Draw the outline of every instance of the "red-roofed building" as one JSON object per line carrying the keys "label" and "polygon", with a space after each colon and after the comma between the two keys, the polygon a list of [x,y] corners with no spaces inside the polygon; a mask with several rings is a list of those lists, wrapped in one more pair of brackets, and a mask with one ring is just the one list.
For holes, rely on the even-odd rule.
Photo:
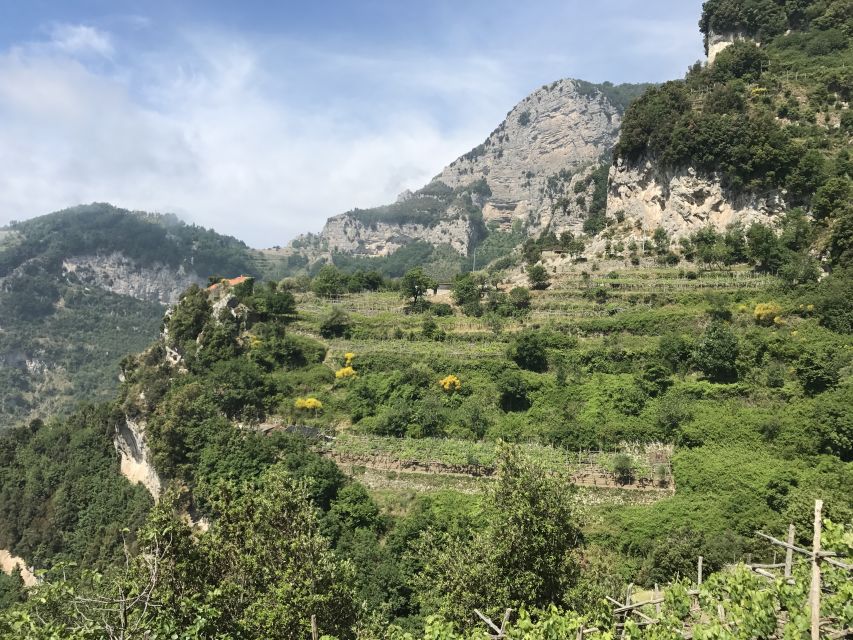
{"label": "red-roofed building", "polygon": [[224,279],[217,283],[210,285],[207,289],[208,292],[212,292],[218,290],[222,285],[226,288],[230,288],[236,286],[245,282],[249,280],[254,280],[251,276],[242,275],[235,278],[229,279]]}

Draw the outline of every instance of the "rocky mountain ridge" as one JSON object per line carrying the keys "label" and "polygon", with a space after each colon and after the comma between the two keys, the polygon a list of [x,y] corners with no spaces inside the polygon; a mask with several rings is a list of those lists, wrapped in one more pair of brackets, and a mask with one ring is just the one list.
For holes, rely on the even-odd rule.
{"label": "rocky mountain ridge", "polygon": [[[388,256],[411,242],[421,241],[436,247],[445,245],[464,257],[490,232],[508,231],[519,224],[526,237],[539,237],[543,232],[587,234],[586,252],[588,257],[600,252],[606,241],[595,234],[606,225],[612,225],[610,239],[636,239],[660,226],[676,241],[709,224],[720,231],[733,222],[771,224],[788,208],[782,192],[736,193],[725,187],[723,177],[687,166],[675,170],[662,168],[648,158],[630,161],[618,158],[612,164],[611,153],[619,138],[622,117],[629,101],[640,93],[640,86],[595,85],[567,78],[542,87],[514,106],[484,142],[446,166],[426,187],[414,193],[404,192],[393,205],[366,210],[357,209],[329,218],[320,234],[302,236],[290,244],[290,251],[301,251],[307,260],[330,259],[337,253],[374,257]],[[708,35],[709,66],[722,51],[748,36],[735,32]],[[590,224],[591,217],[600,217],[600,223]]]}
{"label": "rocky mountain ridge", "polygon": [[[407,243],[419,240],[435,245],[447,244],[462,255],[468,253],[477,235],[475,227],[481,221],[495,229],[508,230],[516,220],[525,225],[532,236],[548,226],[579,229],[587,212],[584,203],[577,198],[586,188],[574,190],[575,184],[586,179],[591,169],[608,160],[610,151],[616,142],[627,95],[641,91],[641,85],[593,85],[579,80],[565,79],[541,87],[512,108],[502,123],[481,144],[448,165],[422,191],[401,194],[396,204],[369,210],[355,210],[332,217],[317,236],[302,236],[290,245],[296,248],[311,246],[316,250],[375,256],[387,255]],[[438,186],[462,194],[467,191],[470,198],[461,203],[452,199],[423,212],[415,205]]]}

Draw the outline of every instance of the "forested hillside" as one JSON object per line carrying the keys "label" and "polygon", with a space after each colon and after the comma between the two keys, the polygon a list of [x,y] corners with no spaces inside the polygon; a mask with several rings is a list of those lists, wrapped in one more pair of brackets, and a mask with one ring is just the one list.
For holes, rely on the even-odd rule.
{"label": "forested hillside", "polygon": [[[821,327],[816,312],[772,277],[755,278],[741,268],[727,274],[708,272],[692,279],[675,270],[630,271],[586,278],[558,277],[550,290],[504,292],[470,276],[457,280],[451,297],[426,296],[430,282],[417,270],[395,283],[361,275],[380,291],[344,295],[336,307],[321,296],[248,282],[212,293],[192,288],[166,318],[164,339],[122,364],[125,379],[120,396],[110,407],[84,410],[71,419],[14,430],[3,441],[0,544],[52,571],[50,608],[31,599],[18,610],[37,637],[45,614],[63,630],[87,616],[97,638],[95,612],[74,610],[89,598],[139,590],[159,606],[155,610],[132,609],[133,623],[149,629],[184,629],[187,637],[290,637],[309,632],[311,610],[325,633],[373,637],[390,623],[415,631],[434,614],[460,628],[475,626],[474,607],[497,617],[504,607],[536,609],[553,603],[586,616],[584,621],[609,619],[597,599],[623,592],[628,581],[647,588],[695,573],[696,558],[702,554],[706,576],[748,556],[770,563],[773,552],[755,531],[783,536],[792,521],[802,544],[808,544],[813,500],[825,499],[825,515],[838,523],[851,520],[850,337]],[[150,459],[168,489],[137,534],[136,524],[151,502],[120,478],[110,442],[118,425],[129,419],[144,427]],[[338,436],[332,446],[282,432],[291,423]],[[716,588],[757,588],[756,578],[723,574]],[[347,276],[326,271],[315,283],[319,290],[348,285]],[[66,509],[70,497],[89,494],[103,496],[82,509]],[[126,539],[134,570],[112,569]],[[160,558],[162,577],[149,589],[151,556]],[[187,512],[210,523],[194,531],[185,523]],[[577,457],[580,450],[605,450],[590,463]],[[309,580],[304,563],[288,564],[301,556],[319,569]],[[61,563],[73,559],[84,562],[73,571]],[[105,581],[79,569],[105,571]]]}
{"label": "forested hillside", "polygon": [[117,385],[118,361],[127,354],[141,351],[157,334],[165,304],[175,302],[179,293],[193,282],[207,282],[208,277],[263,273],[270,267],[242,242],[200,227],[186,225],[173,216],[133,213],[104,204],[77,207],[8,226],[0,236],[0,386],[0,429],[25,421],[64,412],[82,401],[103,401],[111,397]]}

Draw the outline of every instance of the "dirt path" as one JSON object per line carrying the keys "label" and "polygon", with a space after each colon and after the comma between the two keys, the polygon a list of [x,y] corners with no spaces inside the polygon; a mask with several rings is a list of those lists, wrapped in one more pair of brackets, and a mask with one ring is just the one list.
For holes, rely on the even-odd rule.
{"label": "dirt path", "polygon": [[19,568],[25,587],[32,587],[37,584],[37,580],[35,576],[27,567],[25,561],[21,558],[13,556],[8,550],[0,549],[0,568],[5,573],[10,575]]}

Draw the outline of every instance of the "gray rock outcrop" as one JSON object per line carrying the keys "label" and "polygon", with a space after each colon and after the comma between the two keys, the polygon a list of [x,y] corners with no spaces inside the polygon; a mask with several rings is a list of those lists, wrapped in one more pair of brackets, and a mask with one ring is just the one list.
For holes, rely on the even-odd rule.
{"label": "gray rock outcrop", "polygon": [[[621,112],[593,85],[569,79],[543,86],[515,106],[484,142],[443,169],[430,184],[442,183],[458,192],[478,183],[488,188],[470,192],[471,205],[481,211],[485,223],[495,223],[505,230],[520,220],[534,236],[547,226],[558,233],[563,230],[579,231],[586,213],[585,204],[577,198],[592,195],[586,186],[575,192],[574,185],[607,156],[617,140],[621,119]],[[438,221],[396,223],[383,221],[375,216],[366,224],[356,210],[330,218],[317,239],[317,245],[325,250],[376,256],[387,255],[416,239],[435,245],[448,245],[461,254],[466,254],[475,233],[470,216],[455,203],[448,202]],[[422,194],[405,191],[397,199],[397,204],[406,203]]]}
{"label": "gray rock outcrop", "polygon": [[102,288],[114,293],[130,296],[140,300],[168,305],[176,303],[181,293],[193,284],[203,284],[202,278],[193,273],[188,273],[183,266],[176,268],[157,263],[150,267],[143,267],[121,253],[115,252],[107,255],[92,255],[68,257],[63,262],[63,272],[66,277],[73,273],[82,283]]}
{"label": "gray rock outcrop", "polygon": [[435,179],[453,187],[462,186],[480,178],[485,179],[492,193],[484,209],[484,219],[489,220],[497,217],[526,220],[536,224],[538,217],[546,216],[537,226],[547,225],[552,204],[547,187],[549,182],[562,176],[572,180],[577,172],[599,162],[610,151],[617,141],[621,120],[619,110],[598,91],[588,89],[576,80],[559,80],[537,90],[514,107],[503,122],[492,132],[483,144],[451,163]]}
{"label": "gray rock outcrop", "polygon": [[689,167],[673,171],[662,171],[650,160],[634,163],[627,163],[620,159],[611,169],[607,206],[608,218],[625,218],[619,226],[623,231],[622,236],[629,235],[638,239],[644,234],[648,237],[658,227],[663,228],[675,241],[709,225],[720,231],[737,221],[747,227],[755,222],[772,225],[787,208],[781,193],[735,195],[724,188],[718,176],[701,175]]}

